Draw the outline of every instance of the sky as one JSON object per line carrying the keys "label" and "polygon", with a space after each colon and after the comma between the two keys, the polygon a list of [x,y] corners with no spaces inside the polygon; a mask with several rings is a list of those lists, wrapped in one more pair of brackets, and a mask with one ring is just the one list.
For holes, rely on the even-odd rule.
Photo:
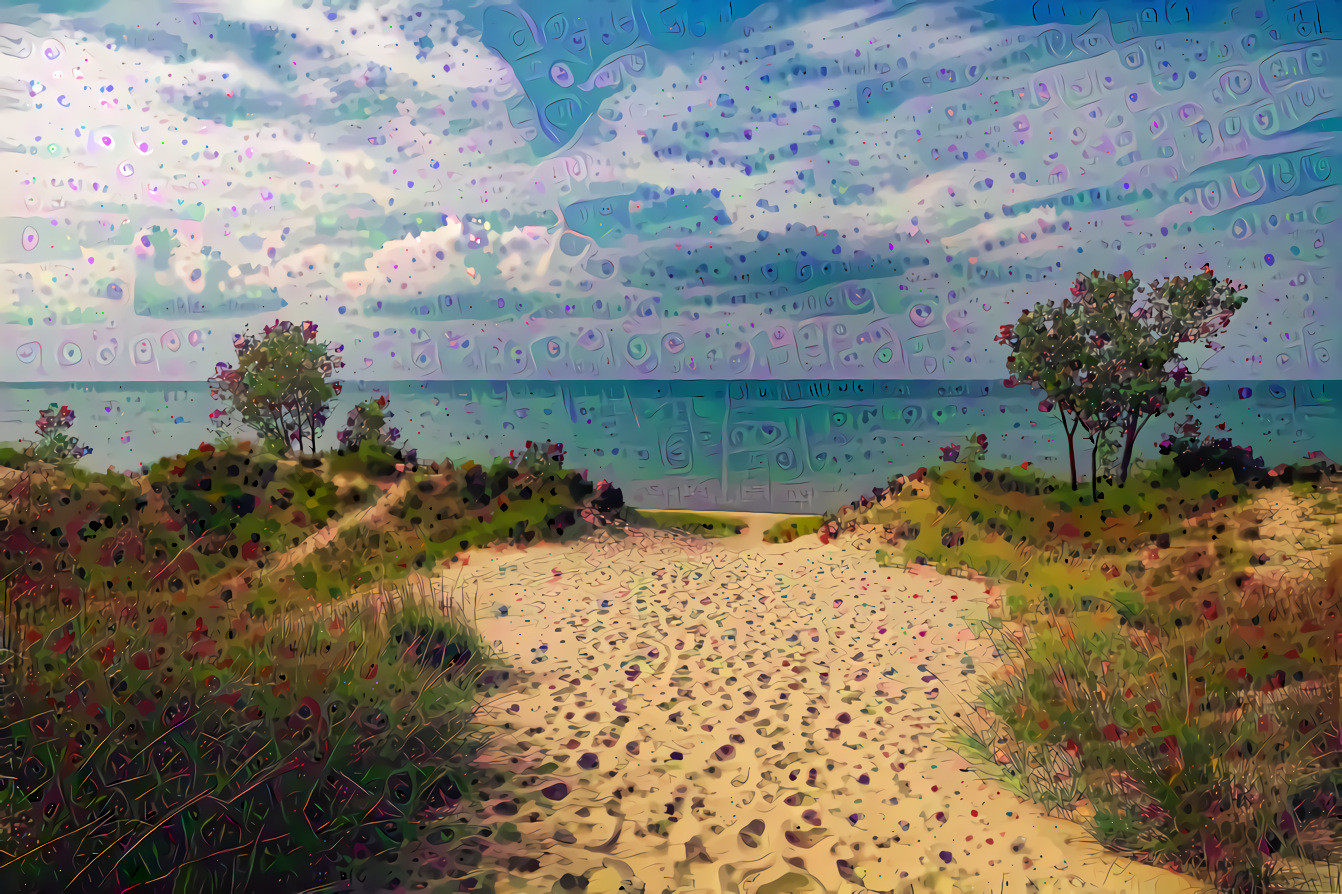
{"label": "sky", "polygon": [[1339,249],[1339,1],[1031,2],[762,3],[757,0],[525,0],[519,3],[321,2],[314,0],[65,0],[0,10],[0,381],[201,381],[232,354],[233,335],[277,319],[312,320],[343,352],[351,378],[392,379],[1001,379],[1005,354],[992,337],[1036,301],[1062,298],[1077,272],[1132,270],[1140,281],[1212,268],[1246,285],[1252,298],[1201,364],[1206,379],[1342,379],[1342,308],[1333,260]]}

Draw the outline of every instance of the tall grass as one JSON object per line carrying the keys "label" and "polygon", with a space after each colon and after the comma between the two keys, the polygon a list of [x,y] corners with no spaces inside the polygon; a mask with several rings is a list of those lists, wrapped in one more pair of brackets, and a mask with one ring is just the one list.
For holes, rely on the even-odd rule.
{"label": "tall grass", "polygon": [[204,611],[183,605],[125,606],[118,612],[85,611],[23,634],[25,645],[6,669],[4,762],[0,769],[0,808],[8,823],[0,833],[0,889],[19,891],[286,891],[340,889],[360,864],[389,857],[472,794],[469,761],[484,741],[473,721],[476,678],[490,657],[461,614],[403,586],[316,619],[260,624],[218,602]]}

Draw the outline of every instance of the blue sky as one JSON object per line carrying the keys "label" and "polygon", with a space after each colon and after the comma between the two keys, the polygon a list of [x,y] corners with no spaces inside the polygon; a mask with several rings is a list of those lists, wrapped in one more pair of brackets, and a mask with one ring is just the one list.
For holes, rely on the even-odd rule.
{"label": "blue sky", "polygon": [[1131,269],[1142,281],[1202,268],[1246,282],[1254,295],[1205,367],[1211,378],[1342,378],[1334,264],[1338,246],[1338,11],[1336,2],[766,4],[605,0],[462,4],[77,0],[9,8],[0,27],[0,143],[7,152],[0,198],[0,380],[202,380],[229,353],[233,332],[277,318],[312,319],[345,350],[350,375],[372,378],[1001,378],[1003,355],[991,337],[1026,305],[1061,294],[1077,271]]}

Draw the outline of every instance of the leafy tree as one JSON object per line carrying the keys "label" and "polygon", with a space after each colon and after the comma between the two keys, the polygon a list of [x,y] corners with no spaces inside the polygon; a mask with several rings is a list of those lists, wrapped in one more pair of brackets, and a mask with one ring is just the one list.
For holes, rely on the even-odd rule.
{"label": "leafy tree", "polygon": [[1184,347],[1201,341],[1210,350],[1220,350],[1212,338],[1228,327],[1232,314],[1247,301],[1247,293],[1227,279],[1217,281],[1209,265],[1193,278],[1178,276],[1151,281],[1148,293],[1134,283],[1130,270],[1118,276],[1093,271],[1090,276],[1080,276],[1072,289],[1085,309],[1093,375],[1088,378],[1084,416],[1096,431],[1112,432],[1122,440],[1117,464],[1118,484],[1122,487],[1128,476],[1138,435],[1151,419],[1169,412],[1172,406],[1182,400],[1196,400],[1209,392],[1205,384],[1194,378]]}
{"label": "leafy tree", "polygon": [[33,452],[34,458],[48,462],[58,462],[71,459],[76,459],[92,453],[91,447],[81,445],[78,440],[68,433],[74,422],[75,414],[69,407],[53,403],[47,408],[39,411],[36,427],[36,432],[39,437]]}
{"label": "leafy tree", "polygon": [[1023,312],[1015,325],[1003,326],[995,341],[1012,348],[1007,363],[1012,382],[1019,379],[1045,391],[1040,411],[1058,413],[1067,439],[1073,489],[1076,485],[1075,435],[1082,430],[1091,443],[1091,484],[1094,497],[1100,457],[1113,461],[1120,486],[1126,481],[1138,435],[1147,422],[1179,401],[1205,395],[1207,387],[1193,378],[1183,346],[1205,340],[1208,349],[1218,349],[1211,337],[1226,328],[1232,315],[1248,297],[1228,280],[1217,281],[1208,265],[1195,278],[1172,277],[1152,282],[1148,294],[1130,273],[1080,275],[1071,288],[1072,299],[1058,304],[1044,301]]}
{"label": "leafy tree", "polygon": [[307,320],[299,326],[287,321],[277,321],[258,335],[244,333],[235,337],[236,365],[220,362],[209,382],[213,398],[226,402],[226,408],[211,413],[211,418],[221,423],[233,416],[255,430],[272,445],[283,452],[296,443],[300,452],[307,443],[315,453],[317,437],[328,419],[329,403],[341,390],[341,384],[333,378],[343,366],[338,347],[317,339],[317,325]]}
{"label": "leafy tree", "polygon": [[1041,412],[1057,412],[1067,441],[1072,490],[1076,490],[1078,484],[1075,438],[1086,417],[1086,383],[1092,364],[1090,346],[1086,338],[1085,306],[1065,300],[1061,305],[1042,302],[1023,312],[1015,325],[1003,325],[995,341],[1012,349],[1006,363],[1010,373],[1009,386],[1021,380],[1041,389],[1045,395],[1039,406]]}

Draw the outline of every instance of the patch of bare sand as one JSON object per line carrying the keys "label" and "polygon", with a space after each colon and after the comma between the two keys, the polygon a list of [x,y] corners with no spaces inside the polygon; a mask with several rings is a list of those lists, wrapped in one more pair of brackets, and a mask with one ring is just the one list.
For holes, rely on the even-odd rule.
{"label": "patch of bare sand", "polygon": [[804,892],[977,892],[1080,891],[1174,894],[1202,889],[1182,876],[1128,861],[1099,849],[1078,826],[1051,817],[972,768],[950,745],[949,720],[968,703],[994,656],[965,623],[985,615],[986,596],[978,584],[878,567],[871,553],[851,539],[823,545],[813,536],[774,546],[758,540],[770,519],[753,519],[751,532],[714,541],[656,530],[602,533],[571,544],[472,554],[456,584],[477,609],[482,633],[521,674],[484,711],[500,735],[486,761],[518,772],[513,790],[491,802],[488,819],[509,839],[512,823],[521,840],[492,851],[484,867],[500,892],[589,892],[796,894]]}

